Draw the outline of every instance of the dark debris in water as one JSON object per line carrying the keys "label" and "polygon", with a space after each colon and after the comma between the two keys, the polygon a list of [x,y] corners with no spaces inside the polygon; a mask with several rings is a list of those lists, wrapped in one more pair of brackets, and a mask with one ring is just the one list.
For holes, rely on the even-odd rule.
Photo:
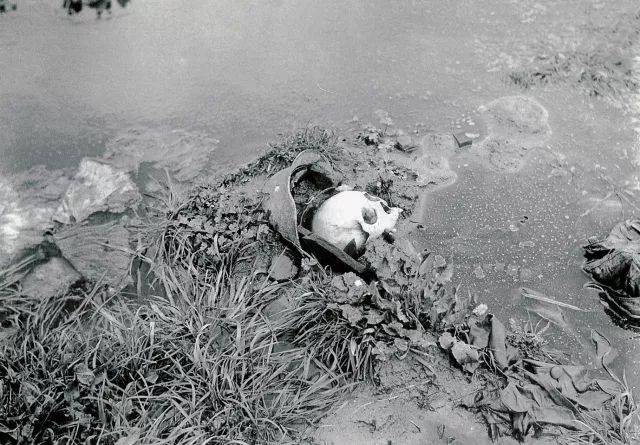
{"label": "dark debris in water", "polygon": [[595,281],[601,292],[601,296],[609,303],[609,308],[621,318],[632,324],[640,323],[640,220],[629,220],[617,224],[611,231],[608,236],[601,240],[595,239],[584,247],[586,260],[584,269]]}

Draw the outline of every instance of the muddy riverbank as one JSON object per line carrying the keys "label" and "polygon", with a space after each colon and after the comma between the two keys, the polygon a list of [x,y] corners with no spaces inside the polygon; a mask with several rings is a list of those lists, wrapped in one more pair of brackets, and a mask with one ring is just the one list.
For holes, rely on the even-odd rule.
{"label": "muddy riverbank", "polygon": [[[4,270],[0,287],[4,381],[7,389],[3,435],[18,442],[22,437],[49,438],[71,433],[73,440],[92,437],[101,429],[107,442],[130,440],[145,443],[215,437],[220,443],[297,443],[307,440],[323,443],[368,443],[377,439],[419,444],[426,437],[446,442],[478,443],[478,433],[489,444],[491,438],[510,441],[533,435],[537,444],[604,436],[613,443],[633,443],[636,411],[634,399],[612,365],[618,354],[606,338],[593,329],[590,343],[581,344],[590,360],[584,367],[568,355],[547,345],[545,318],[569,333],[557,305],[546,306],[548,297],[529,292],[537,322],[502,324],[487,303],[453,280],[455,265],[438,251],[415,249],[423,224],[414,222],[425,211],[423,195],[451,185],[439,157],[443,149],[432,151],[434,141],[451,142],[451,134],[433,134],[418,140],[367,127],[356,139],[339,141],[326,130],[314,127],[275,144],[265,156],[237,171],[186,193],[175,187],[170,172],[145,199],[131,199],[131,185],[107,163],[96,169],[121,186],[94,202],[84,201],[76,219],[54,227],[31,265]],[[360,261],[371,270],[361,275],[338,272],[336,263],[323,263],[295,248],[284,222],[287,217],[281,190],[292,188],[291,212],[294,222],[298,195],[328,182],[373,193],[404,209],[393,238],[370,240]],[[485,117],[488,134],[476,144],[479,151],[496,135],[533,140],[548,131],[541,105],[523,96],[509,96],[487,105],[489,116],[502,115],[509,109],[508,129],[490,125],[492,117]],[[81,170],[67,191],[69,202],[82,187],[93,189],[92,176]],[[278,171],[309,158],[307,167],[282,178]],[[24,344],[41,345],[34,354],[20,356]],[[406,166],[410,158],[423,160],[415,170]],[[144,414],[162,412],[163,424]],[[106,219],[104,209],[125,212]],[[95,414],[95,404],[109,407],[104,414]],[[124,417],[137,427],[119,428]],[[61,211],[78,209],[69,203]]]}
{"label": "muddy riverbank", "polygon": [[[114,185],[120,172],[132,181],[142,197],[161,193],[168,174],[178,195],[258,157],[279,134],[318,123],[365,151],[357,136],[380,131],[382,147],[370,155],[417,171],[406,183],[421,188],[420,211],[410,217],[416,249],[438,252],[455,267],[452,280],[472,293],[506,323],[518,325],[532,319],[520,288],[529,287],[582,310],[564,312],[572,336],[551,325],[544,337],[579,363],[593,361],[581,345],[590,342],[591,328],[605,334],[619,350],[614,371],[625,372],[631,388],[640,386],[639,345],[635,332],[612,322],[603,310],[598,294],[584,287],[582,246],[591,235],[603,236],[618,222],[639,214],[638,38],[640,26],[635,2],[572,1],[504,2],[500,1],[410,2],[391,6],[384,2],[303,4],[187,1],[151,3],[138,1],[98,22],[90,11],[68,19],[56,1],[23,0],[16,11],[1,17],[0,90],[0,264],[6,264],[56,229],[54,218],[78,212],[82,205],[62,206],[65,197],[100,196],[96,187],[91,188],[86,161],[110,164],[115,170]],[[411,154],[386,150],[401,135],[420,148]],[[356,172],[360,178],[377,173],[365,166]],[[453,135],[473,141],[470,146],[459,147]],[[69,194],[69,184],[83,182],[86,187]],[[524,117],[518,129],[510,121],[514,113]],[[104,201],[101,210],[118,209],[114,202]]]}

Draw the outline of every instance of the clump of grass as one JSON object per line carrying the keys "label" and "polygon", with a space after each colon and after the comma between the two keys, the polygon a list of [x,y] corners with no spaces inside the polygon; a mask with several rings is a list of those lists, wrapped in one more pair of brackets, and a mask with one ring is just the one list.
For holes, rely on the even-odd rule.
{"label": "clump of grass", "polygon": [[582,419],[578,421],[582,428],[574,431],[567,431],[567,437],[574,443],[592,443],[604,445],[629,445],[638,443],[640,439],[640,408],[637,404],[624,374],[620,378],[607,369],[611,378],[619,384],[620,389],[611,402],[598,411],[581,410]]}
{"label": "clump of grass", "polygon": [[327,293],[330,288],[331,277],[317,273],[308,280],[306,286],[296,299],[297,305],[281,315],[286,325],[295,324],[296,328],[285,333],[286,338],[295,346],[308,349],[310,354],[326,367],[344,375],[360,380],[374,377],[375,356],[372,349],[377,345],[372,335],[363,335],[362,331],[350,323],[341,313],[337,306],[330,305],[332,298]]}
{"label": "clump of grass", "polygon": [[247,180],[252,177],[265,174],[270,174],[289,166],[298,154],[305,150],[315,150],[325,154],[330,154],[331,150],[335,148],[336,142],[336,137],[333,132],[325,128],[317,126],[312,126],[283,137],[280,141],[276,143],[270,144],[269,148],[263,156],[234,172],[225,176],[222,182],[222,186],[229,186]]}
{"label": "clump of grass", "polygon": [[607,51],[600,48],[589,50],[577,50],[566,54],[560,53],[547,57],[537,57],[530,67],[510,72],[507,77],[514,84],[523,88],[529,88],[535,85],[567,81],[575,83],[582,87],[592,96],[618,96],[624,93],[635,91],[640,85],[640,81],[635,74],[631,58],[627,55],[622,55],[619,50],[613,51]]}
{"label": "clump of grass", "polygon": [[12,335],[0,343],[0,443],[114,443],[121,438],[127,438],[127,443],[230,443],[243,444],[292,442],[297,431],[320,417],[338,396],[342,376],[317,364],[315,376],[308,373],[314,358],[304,350],[282,344],[275,333],[292,330],[288,319],[267,319],[262,310],[277,295],[281,285],[275,284],[256,287],[250,279],[233,277],[230,259],[214,273],[202,274],[166,263],[153,265],[161,293],[150,297],[145,303],[127,301],[121,294],[105,295],[105,289],[97,286],[88,291],[77,290],[65,296],[40,300],[20,296],[11,284],[2,286],[0,294],[0,310],[15,328]]}
{"label": "clump of grass", "polygon": [[[617,97],[626,93],[635,92],[640,86],[640,78],[637,77],[633,59],[635,55],[633,49],[640,33],[640,11],[630,14],[621,14],[621,19],[613,26],[588,29],[580,39],[573,44],[560,46],[551,42],[547,42],[543,53],[532,58],[524,68],[512,71],[508,75],[509,81],[523,88],[528,88],[536,85],[568,81],[577,84],[593,96]],[[549,53],[548,48],[557,47]]]}

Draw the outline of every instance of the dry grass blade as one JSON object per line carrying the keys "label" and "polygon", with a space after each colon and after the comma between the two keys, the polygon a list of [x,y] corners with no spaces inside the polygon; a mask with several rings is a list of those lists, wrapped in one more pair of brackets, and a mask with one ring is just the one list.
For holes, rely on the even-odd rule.
{"label": "dry grass blade", "polygon": [[550,298],[539,292],[528,288],[521,288],[521,295],[525,298],[536,300],[555,305],[565,308],[581,312],[591,312],[588,310],[586,310],[573,305]]}

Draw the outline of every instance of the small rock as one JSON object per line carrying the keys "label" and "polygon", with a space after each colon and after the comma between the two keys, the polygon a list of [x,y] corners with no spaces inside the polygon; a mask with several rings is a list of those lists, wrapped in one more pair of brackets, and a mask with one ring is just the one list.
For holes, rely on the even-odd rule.
{"label": "small rock", "polygon": [[480,304],[473,310],[473,314],[479,317],[481,317],[485,315],[488,311],[488,306],[485,304]]}
{"label": "small rock", "polygon": [[98,225],[77,224],[68,227],[54,235],[55,242],[64,256],[70,263],[83,277],[89,281],[107,285],[119,291],[132,281],[129,272],[132,255],[129,243],[129,231],[121,220]]}
{"label": "small rock", "polygon": [[465,132],[458,132],[453,135],[459,148],[460,148],[471,145],[473,141]]}
{"label": "small rock", "polygon": [[563,375],[563,371],[561,367],[559,366],[555,366],[551,368],[550,373],[551,377],[557,380]]}
{"label": "small rock", "polygon": [[273,260],[269,272],[269,276],[274,280],[279,282],[288,280],[292,279],[296,276],[298,272],[298,268],[295,264],[293,260],[288,252],[284,252]]}
{"label": "small rock", "polygon": [[443,268],[446,266],[446,262],[445,258],[440,255],[436,254],[434,257],[434,261],[433,266],[435,268]]}
{"label": "small rock", "polygon": [[47,298],[63,294],[68,288],[82,278],[80,274],[76,271],[66,259],[58,257],[52,257],[45,263],[38,265],[25,276],[21,283],[22,293],[26,295],[37,297]]}
{"label": "small rock", "polygon": [[474,270],[473,272],[476,278],[479,279],[484,279],[486,276],[481,266],[477,266]]}
{"label": "small rock", "polygon": [[118,170],[108,164],[88,159],[83,159],[73,181],[69,186],[65,194],[61,205],[53,218],[57,221],[67,224],[74,221],[80,222],[92,214],[101,211],[120,213],[135,205],[141,200],[141,196],[136,186],[126,172]]}
{"label": "small rock", "polygon": [[417,145],[411,136],[407,135],[402,135],[397,138],[395,145],[395,148],[399,150],[404,152],[409,153],[413,151],[417,148]]}

